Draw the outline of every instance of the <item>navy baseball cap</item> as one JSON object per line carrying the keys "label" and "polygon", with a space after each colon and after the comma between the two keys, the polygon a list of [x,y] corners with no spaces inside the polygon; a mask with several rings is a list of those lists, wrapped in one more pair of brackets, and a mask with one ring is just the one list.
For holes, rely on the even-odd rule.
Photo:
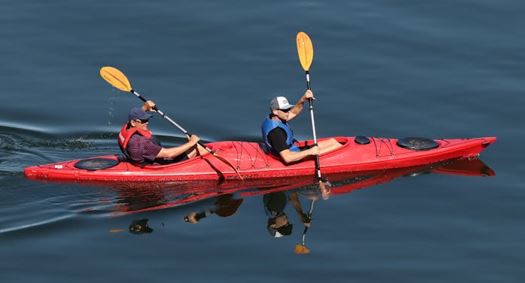
{"label": "navy baseball cap", "polygon": [[149,120],[153,115],[144,111],[141,107],[136,107],[131,109],[128,115],[128,120],[138,120],[136,119],[143,120]]}

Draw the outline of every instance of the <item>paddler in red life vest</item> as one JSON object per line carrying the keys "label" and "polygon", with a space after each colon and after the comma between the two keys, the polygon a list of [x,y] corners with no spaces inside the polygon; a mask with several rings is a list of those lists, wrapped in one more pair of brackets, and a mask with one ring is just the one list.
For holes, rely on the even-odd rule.
{"label": "paddler in red life vest", "polygon": [[154,115],[147,113],[154,109],[155,103],[151,101],[147,101],[142,108],[138,107],[132,108],[128,115],[128,122],[122,126],[121,130],[118,136],[118,141],[120,148],[129,162],[142,166],[148,164],[172,162],[177,162],[197,156],[197,150],[199,150],[199,154],[203,154],[207,153],[204,149],[197,145],[199,137],[195,135],[191,135],[186,143],[176,147],[166,148],[162,147],[159,142],[148,128],[149,119]]}
{"label": "paddler in red life vest", "polygon": [[261,127],[264,143],[268,151],[276,155],[281,157],[286,164],[299,161],[307,157],[322,154],[342,146],[338,141],[332,138],[327,140],[319,141],[317,147],[313,147],[306,149],[300,148],[295,144],[296,140],[294,137],[293,132],[288,124],[289,121],[297,117],[303,109],[304,103],[311,99],[315,99],[312,91],[308,89],[295,105],[290,105],[286,97],[280,96],[273,98],[270,102],[270,114],[263,122]]}

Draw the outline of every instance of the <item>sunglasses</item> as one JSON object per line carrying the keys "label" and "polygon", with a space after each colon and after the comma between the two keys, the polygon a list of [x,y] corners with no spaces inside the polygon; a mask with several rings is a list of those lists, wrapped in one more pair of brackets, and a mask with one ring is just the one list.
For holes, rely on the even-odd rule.
{"label": "sunglasses", "polygon": [[142,123],[143,124],[149,123],[149,119],[137,119],[134,121]]}
{"label": "sunglasses", "polygon": [[290,111],[292,108],[288,108],[290,109],[278,109],[281,111],[286,113]]}

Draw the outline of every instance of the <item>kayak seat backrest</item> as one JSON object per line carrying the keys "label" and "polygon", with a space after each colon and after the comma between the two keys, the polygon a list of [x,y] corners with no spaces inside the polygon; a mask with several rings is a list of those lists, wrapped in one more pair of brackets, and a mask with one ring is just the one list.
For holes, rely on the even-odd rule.
{"label": "kayak seat backrest", "polygon": [[397,144],[400,147],[412,150],[419,151],[428,150],[433,149],[438,147],[439,145],[436,141],[431,139],[419,137],[405,137],[407,138],[398,139]]}
{"label": "kayak seat backrest", "polygon": [[88,159],[85,159],[77,161],[74,166],[79,169],[85,169],[83,170],[93,171],[111,168],[119,164],[120,160],[117,158],[92,158]]}

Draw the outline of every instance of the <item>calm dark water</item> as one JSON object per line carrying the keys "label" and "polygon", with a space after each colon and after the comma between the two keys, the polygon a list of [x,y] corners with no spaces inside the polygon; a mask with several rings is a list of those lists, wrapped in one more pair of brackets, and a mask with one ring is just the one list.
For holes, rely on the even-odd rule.
{"label": "calm dark water", "polygon": [[[128,280],[211,282],[315,282],[326,279],[335,282],[521,282],[525,279],[524,211],[525,185],[522,147],[525,63],[524,2],[516,0],[490,1],[224,1],[43,1],[30,0],[5,2],[0,10],[0,27],[2,63],[0,69],[0,251],[0,282],[121,282]],[[27,181],[22,174],[24,166],[117,152],[115,136],[130,107],[139,105],[138,99],[110,88],[98,75],[100,66],[113,65],[126,72],[136,90],[153,100],[179,123],[208,141],[233,139],[258,140],[260,120],[266,115],[268,99],[280,94],[296,100],[304,90],[304,77],[296,56],[295,33],[306,30],[315,44],[315,57],[311,72],[314,91],[317,95],[316,118],[319,136],[347,135],[453,137],[498,136],[498,142],[482,154],[482,158],[498,175],[489,178],[430,174],[401,178],[316,202],[312,227],[307,235],[307,246],[313,251],[305,257],[294,254],[293,247],[300,242],[302,229],[290,206],[288,210],[295,227],[291,236],[275,239],[268,235],[261,194],[232,196],[244,201],[231,217],[210,216],[193,226],[182,220],[189,213],[215,208],[217,200],[213,197],[192,203],[184,201],[191,195],[153,188],[134,194],[121,189],[75,184],[61,184]],[[184,136],[159,117],[149,125],[168,145],[180,142]],[[310,138],[311,130],[306,113],[292,125],[300,138]],[[128,226],[137,219],[148,219],[153,233],[129,234]],[[302,197],[304,210],[309,201]]]}

